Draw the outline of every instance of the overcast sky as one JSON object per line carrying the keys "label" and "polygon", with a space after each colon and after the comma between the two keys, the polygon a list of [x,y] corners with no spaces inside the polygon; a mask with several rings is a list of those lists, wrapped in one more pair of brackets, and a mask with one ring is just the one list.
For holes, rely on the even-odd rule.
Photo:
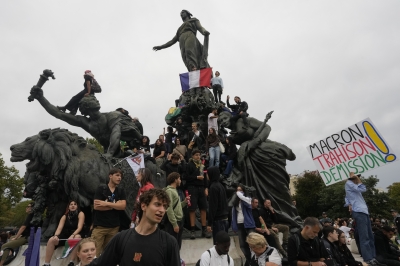
{"label": "overcast sky", "polygon": [[[0,11],[0,54],[1,126],[0,151],[7,165],[11,165],[9,147],[44,129],[62,127],[85,137],[90,136],[79,128],[73,127],[48,115],[37,101],[29,103],[27,99],[31,87],[35,84],[44,69],[52,69],[57,80],[51,80],[44,85],[44,94],[53,105],[62,105],[83,88],[83,71],[91,69],[104,91],[97,95],[104,113],[122,106],[143,123],[145,133],[152,141],[163,131],[165,114],[180,94],[180,84],[178,74],[187,72],[180,55],[179,44],[157,52],[152,51],[153,46],[163,44],[172,39],[181,23],[180,11],[187,8],[210,33],[209,62],[214,69],[220,71],[225,87],[223,98],[238,95],[249,104],[249,115],[262,120],[269,111],[275,110],[269,123],[272,129],[269,139],[286,144],[297,156],[296,161],[287,163],[287,170],[291,175],[316,168],[305,147],[369,116],[396,154],[400,154],[400,107],[398,103],[400,98],[400,1],[392,1],[217,1],[15,1],[2,1]],[[399,180],[400,163],[396,162],[366,173],[376,175],[380,180],[379,186],[384,188]],[[25,163],[14,163],[22,176],[25,171]],[[198,32],[198,38],[203,42],[203,36]]]}

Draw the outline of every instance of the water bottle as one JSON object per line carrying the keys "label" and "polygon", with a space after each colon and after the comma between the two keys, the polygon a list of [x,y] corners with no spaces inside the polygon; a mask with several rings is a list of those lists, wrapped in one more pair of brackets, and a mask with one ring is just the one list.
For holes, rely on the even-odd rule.
{"label": "water bottle", "polygon": [[[185,190],[185,196],[188,197],[189,195],[189,194],[188,190]],[[190,208],[191,204],[190,200],[187,200],[187,204]]]}

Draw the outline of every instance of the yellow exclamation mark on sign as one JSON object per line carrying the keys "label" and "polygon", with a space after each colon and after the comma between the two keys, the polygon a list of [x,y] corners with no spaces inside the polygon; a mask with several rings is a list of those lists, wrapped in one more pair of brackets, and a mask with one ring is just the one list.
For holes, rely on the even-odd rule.
{"label": "yellow exclamation mark on sign", "polygon": [[384,154],[386,154],[385,160],[388,162],[392,162],[392,161],[396,160],[396,155],[392,154],[390,154],[389,148],[375,129],[368,121],[364,121],[363,124],[364,129],[366,133],[376,147]]}

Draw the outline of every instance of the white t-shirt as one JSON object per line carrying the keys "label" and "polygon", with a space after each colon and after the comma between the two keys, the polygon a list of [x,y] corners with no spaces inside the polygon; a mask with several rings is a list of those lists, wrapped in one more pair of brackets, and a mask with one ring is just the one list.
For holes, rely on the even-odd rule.
{"label": "white t-shirt", "polygon": [[228,257],[226,257],[230,255],[220,255],[216,252],[215,247],[215,246],[209,249],[210,253],[207,251],[206,251],[201,255],[200,266],[234,266],[234,261],[231,256],[230,259],[230,263],[228,263]]}
{"label": "white t-shirt", "polygon": [[[273,250],[272,252],[268,257],[267,253],[268,252],[264,252],[259,258],[258,256],[258,265],[261,266],[265,266],[265,264],[268,258],[268,262],[271,262],[276,264],[280,266],[281,264],[282,266],[282,261],[280,256],[278,252],[275,248],[271,247]],[[254,255],[255,257],[255,253],[252,250],[251,253],[251,257],[252,259]],[[266,251],[269,249],[267,247],[267,249]]]}
{"label": "white t-shirt", "polygon": [[219,119],[215,118],[210,118],[216,115],[212,114],[214,113],[210,113],[208,116],[208,129],[213,128],[216,130],[218,130],[218,125],[217,120]]}

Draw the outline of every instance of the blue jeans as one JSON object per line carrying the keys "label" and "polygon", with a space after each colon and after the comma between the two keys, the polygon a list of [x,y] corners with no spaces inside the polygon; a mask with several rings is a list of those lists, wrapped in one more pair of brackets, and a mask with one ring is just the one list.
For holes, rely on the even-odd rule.
{"label": "blue jeans", "polygon": [[[210,155],[209,163],[209,167],[215,166],[219,166],[220,151],[220,147],[218,146],[214,147],[209,147],[209,157]],[[214,162],[215,160],[215,164]]]}
{"label": "blue jeans", "polygon": [[214,221],[212,225],[212,229],[213,243],[216,244],[215,242],[215,238],[216,234],[220,231],[226,231],[224,232],[228,233],[229,225],[228,219],[224,220],[218,220]]}
{"label": "blue jeans", "polygon": [[376,254],[374,242],[374,237],[371,226],[369,215],[359,212],[354,212],[353,210],[352,214],[352,218],[356,221],[356,225],[359,237],[359,241],[361,250],[361,253],[365,262],[367,262],[375,258]]}
{"label": "blue jeans", "polygon": [[232,160],[228,160],[229,158],[230,157],[224,154],[221,155],[223,161],[227,161],[228,159],[227,165],[223,174],[227,176],[229,176],[230,175],[233,168],[233,165],[234,161]]}

